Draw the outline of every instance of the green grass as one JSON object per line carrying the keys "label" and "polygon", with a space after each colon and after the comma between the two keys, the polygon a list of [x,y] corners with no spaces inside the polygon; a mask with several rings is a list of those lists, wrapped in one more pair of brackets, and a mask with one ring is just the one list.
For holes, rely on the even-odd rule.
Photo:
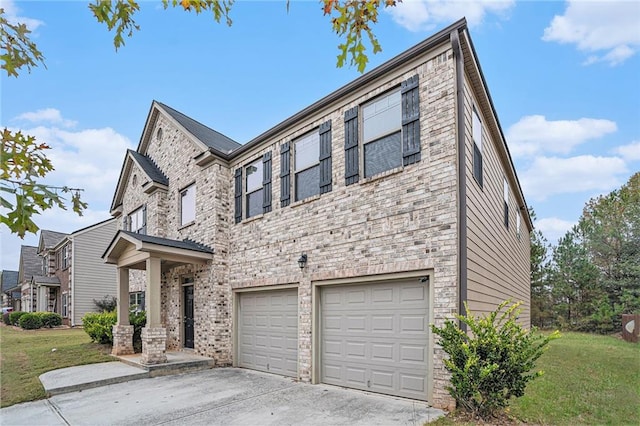
{"label": "green grass", "polygon": [[[537,369],[545,372],[544,376],[529,383],[524,396],[518,399],[512,400],[508,413],[520,422],[545,425],[640,425],[640,345],[629,343],[615,337],[566,332],[561,338],[552,341],[548,350],[537,362]],[[447,417],[434,423],[439,426],[458,424]]]}
{"label": "green grass", "polygon": [[[2,325],[0,329],[0,407],[5,407],[18,403],[40,399],[46,396],[38,377],[45,372],[66,367],[114,360],[108,354],[108,346],[91,343],[89,336],[81,329],[45,329],[28,331]],[[57,350],[52,352],[53,347]]]}

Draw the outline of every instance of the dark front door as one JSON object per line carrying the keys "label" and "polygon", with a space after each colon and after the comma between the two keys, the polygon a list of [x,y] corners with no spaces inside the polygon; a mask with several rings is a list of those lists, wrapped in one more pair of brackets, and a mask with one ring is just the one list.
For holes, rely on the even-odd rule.
{"label": "dark front door", "polygon": [[184,291],[184,347],[189,348],[194,348],[194,285],[188,285],[183,287]]}

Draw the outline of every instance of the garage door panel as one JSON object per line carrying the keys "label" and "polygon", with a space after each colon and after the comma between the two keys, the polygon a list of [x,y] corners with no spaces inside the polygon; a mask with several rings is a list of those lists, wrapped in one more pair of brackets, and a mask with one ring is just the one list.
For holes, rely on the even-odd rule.
{"label": "garage door panel", "polygon": [[326,383],[388,394],[426,400],[428,337],[428,290],[425,284],[410,281],[322,288],[320,297],[321,313],[321,380]]}
{"label": "garage door panel", "polygon": [[295,377],[297,376],[297,355],[298,341],[297,318],[297,289],[245,293],[240,294],[239,306],[241,311],[238,316],[240,323],[238,327],[238,340],[241,344],[239,360],[239,366],[264,371]]}

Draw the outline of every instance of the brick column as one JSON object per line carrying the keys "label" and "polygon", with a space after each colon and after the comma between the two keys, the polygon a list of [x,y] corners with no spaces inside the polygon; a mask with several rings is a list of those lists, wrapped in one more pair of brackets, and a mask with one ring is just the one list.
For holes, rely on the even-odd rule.
{"label": "brick column", "polygon": [[134,326],[130,325],[113,325],[113,342],[112,355],[125,355],[134,354],[133,342]]}
{"label": "brick column", "polygon": [[167,333],[165,327],[144,327],[141,332],[142,346],[142,364],[159,364],[167,362],[166,351],[166,347]]}

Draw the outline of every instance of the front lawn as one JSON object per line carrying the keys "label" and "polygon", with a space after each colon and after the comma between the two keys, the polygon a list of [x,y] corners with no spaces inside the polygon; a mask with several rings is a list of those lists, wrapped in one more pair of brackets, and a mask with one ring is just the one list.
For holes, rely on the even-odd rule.
{"label": "front lawn", "polygon": [[1,386],[0,401],[0,408],[23,402],[44,398],[45,392],[38,378],[42,374],[48,371],[78,365],[110,361],[114,360],[109,354],[109,346],[91,343],[89,336],[81,329],[45,329],[26,331],[3,325],[0,328],[0,382]]}
{"label": "front lawn", "polygon": [[[509,413],[515,420],[532,424],[555,425],[640,425],[640,345],[626,342],[617,337],[565,332],[560,339],[553,340],[549,345],[549,350],[538,360],[537,367],[545,372],[544,376],[528,384],[524,397],[511,402]],[[448,417],[433,423],[437,425],[448,425],[457,424]]]}

